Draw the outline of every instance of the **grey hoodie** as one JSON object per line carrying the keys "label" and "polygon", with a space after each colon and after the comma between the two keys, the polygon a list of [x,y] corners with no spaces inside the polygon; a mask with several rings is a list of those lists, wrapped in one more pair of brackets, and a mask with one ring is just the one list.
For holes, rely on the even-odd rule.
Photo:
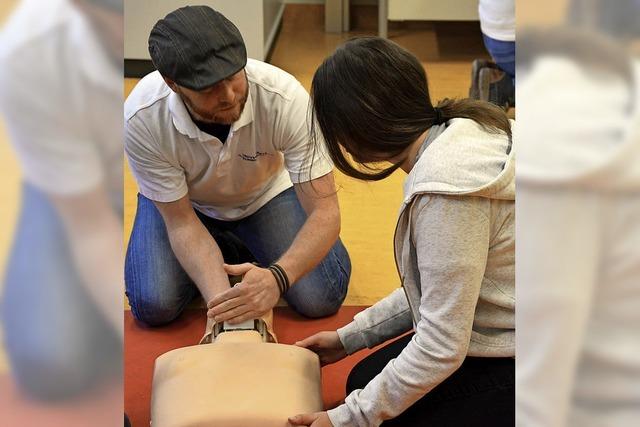
{"label": "grey hoodie", "polygon": [[489,133],[471,119],[453,119],[446,124],[432,127],[418,154],[416,162],[405,182],[404,197],[395,234],[395,255],[402,286],[378,303],[358,314],[351,323],[337,331],[349,355],[365,347],[371,348],[412,329],[416,334],[399,356],[393,360],[363,389],[352,392],[342,405],[328,412],[334,426],[376,426],[402,412],[457,370],[467,356],[496,357],[513,357],[515,353],[514,311],[515,307],[515,261],[514,210],[515,206],[514,151],[506,135]]}

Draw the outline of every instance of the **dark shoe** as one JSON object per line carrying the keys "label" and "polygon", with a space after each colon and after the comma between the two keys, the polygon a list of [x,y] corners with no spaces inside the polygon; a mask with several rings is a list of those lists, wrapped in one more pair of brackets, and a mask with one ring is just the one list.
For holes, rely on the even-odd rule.
{"label": "dark shoe", "polygon": [[477,59],[472,62],[471,79],[471,85],[469,91],[469,98],[480,100],[480,89],[479,84],[480,70],[487,67],[497,67],[495,64],[488,60],[482,59]]}
{"label": "dark shoe", "polygon": [[480,99],[490,102],[501,107],[506,111],[515,106],[515,88],[511,79],[503,70],[486,67],[479,71],[479,89]]}
{"label": "dark shoe", "polygon": [[515,107],[515,88],[510,77],[493,62],[483,59],[477,59],[472,62],[471,81],[471,86],[469,92],[469,98],[491,102],[507,110],[512,107]]}

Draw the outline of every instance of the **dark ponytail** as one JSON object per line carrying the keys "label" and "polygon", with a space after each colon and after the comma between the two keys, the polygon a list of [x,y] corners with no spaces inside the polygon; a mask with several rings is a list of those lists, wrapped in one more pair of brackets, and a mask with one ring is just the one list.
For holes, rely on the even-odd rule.
{"label": "dark ponytail", "polygon": [[490,103],[469,98],[459,99],[454,99],[444,98],[437,103],[436,107],[441,110],[444,121],[456,118],[464,118],[473,120],[489,132],[494,133],[505,133],[510,139],[512,135],[511,127],[509,119],[502,108]]}
{"label": "dark ponytail", "polygon": [[430,99],[425,71],[419,61],[410,53],[393,42],[377,37],[362,37],[347,41],[322,63],[314,75],[311,90],[311,135],[313,156],[318,145],[324,143],[331,158],[337,168],[348,176],[365,180],[380,180],[390,175],[401,166],[399,162],[383,169],[380,164],[401,154],[421,135],[433,125],[455,118],[465,118],[472,119],[489,132],[504,133],[511,138],[511,127],[505,112],[498,107],[485,102],[466,99],[444,99],[434,107]]}

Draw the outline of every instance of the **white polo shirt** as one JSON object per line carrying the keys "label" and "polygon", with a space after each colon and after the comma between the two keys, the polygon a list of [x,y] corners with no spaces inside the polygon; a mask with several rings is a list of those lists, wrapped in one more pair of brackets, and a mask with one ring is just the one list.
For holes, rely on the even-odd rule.
{"label": "white polo shirt", "polygon": [[[250,58],[245,69],[249,84],[249,93],[244,110],[238,121],[233,124],[225,142],[200,130],[193,122],[181,98],[168,87],[159,72],[153,72],[142,79],[125,102],[125,151],[142,195],[154,201],[167,202],[175,201],[188,194],[195,209],[210,217],[223,220],[238,220],[254,213],[278,194],[297,183],[321,177],[331,172],[333,167],[324,150],[309,157],[310,145],[308,119],[309,97],[306,91],[294,77],[274,66]],[[314,165],[309,173],[310,157]]]}

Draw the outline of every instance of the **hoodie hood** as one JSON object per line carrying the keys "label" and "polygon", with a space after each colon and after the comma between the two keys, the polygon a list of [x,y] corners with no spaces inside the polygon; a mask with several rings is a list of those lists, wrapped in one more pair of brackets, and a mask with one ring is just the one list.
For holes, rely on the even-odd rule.
{"label": "hoodie hood", "polygon": [[515,200],[515,158],[512,143],[506,135],[490,133],[474,121],[469,119],[455,118],[442,125],[432,127],[420,151],[416,162],[405,181],[403,207],[409,204],[416,195],[428,193],[451,195],[466,195],[505,200]]}

